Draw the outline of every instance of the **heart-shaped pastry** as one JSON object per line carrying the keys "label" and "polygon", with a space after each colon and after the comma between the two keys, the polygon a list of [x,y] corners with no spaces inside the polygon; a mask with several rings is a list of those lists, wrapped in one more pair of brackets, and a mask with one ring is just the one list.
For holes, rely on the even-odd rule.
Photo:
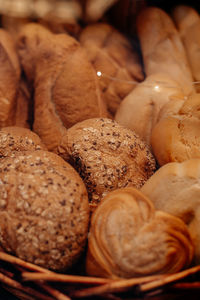
{"label": "heart-shaped pastry", "polygon": [[143,276],[153,274],[160,274],[177,272],[190,264],[193,256],[193,248],[190,236],[186,226],[182,220],[167,213],[155,210],[153,205],[148,198],[139,191],[134,188],[124,188],[112,192],[107,195],[92,216],[88,248],[86,268],[88,274],[98,276],[116,278],[126,278]]}

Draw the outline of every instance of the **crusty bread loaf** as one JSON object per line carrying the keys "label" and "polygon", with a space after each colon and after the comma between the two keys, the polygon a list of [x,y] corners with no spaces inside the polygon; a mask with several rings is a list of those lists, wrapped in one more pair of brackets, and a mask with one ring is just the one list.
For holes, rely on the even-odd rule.
{"label": "crusty bread loaf", "polygon": [[88,56],[94,67],[97,72],[99,71],[103,74],[99,78],[102,95],[106,102],[108,109],[112,116],[114,115],[120,103],[129,92],[134,89],[138,82],[142,81],[144,78],[141,62],[137,50],[131,44],[127,38],[111,26],[105,23],[97,23],[86,27],[81,33],[80,38],[80,43],[86,50]]}
{"label": "crusty bread loaf", "polygon": [[193,255],[193,245],[187,228],[183,222],[179,219],[166,213],[159,211],[155,211],[154,207],[148,198],[134,188],[126,188],[110,192],[104,199],[92,216],[91,224],[88,242],[88,249],[86,265],[87,273],[90,275],[115,278],[130,278],[154,274],[171,273],[179,271],[181,269],[190,265]]}
{"label": "crusty bread loaf", "polygon": [[144,183],[153,173],[155,169],[155,161],[147,145],[132,131],[120,125],[116,122],[110,119],[96,118],[80,122],[68,129],[67,134],[63,137],[62,142],[58,148],[58,154],[71,163],[81,176],[85,183],[88,191],[91,207],[96,207],[101,200],[103,196],[112,190],[128,186],[141,187]]}
{"label": "crusty bread loaf", "polygon": [[200,223],[200,186],[199,182],[200,178],[200,159],[192,159],[180,163],[176,162],[167,164],[160,168],[144,185],[141,189],[141,192],[147,196],[154,204],[156,209],[161,210],[179,217],[188,225],[189,231],[194,241],[195,247],[195,258],[197,263],[200,264],[200,233],[199,229]]}
{"label": "crusty bread loaf", "polygon": [[0,170],[0,187],[0,243],[5,252],[9,252],[25,260],[56,271],[62,271],[69,267],[78,259],[84,248],[87,236],[89,217],[89,210],[87,192],[85,187],[81,179],[75,170],[58,156],[52,153],[45,151],[27,151],[25,152],[14,153],[9,157],[1,159]]}
{"label": "crusty bread loaf", "polygon": [[[185,47],[188,58],[190,65],[193,77],[194,77],[195,81],[200,81],[200,17],[197,11],[191,7],[182,5],[180,5],[175,8],[173,12],[173,17],[174,19]],[[199,85],[195,85],[198,91],[200,85],[198,84]]]}
{"label": "crusty bread loaf", "polygon": [[0,29],[0,53],[1,51],[0,60],[0,128],[3,127],[13,125],[15,124],[15,118],[16,98],[17,96],[20,77],[20,67],[17,55],[15,48],[14,43],[9,33],[4,30],[5,29]]}
{"label": "crusty bread loaf", "polygon": [[170,103],[166,104],[167,108],[164,107],[163,117],[161,116],[159,121],[153,129],[151,139],[151,143],[153,152],[160,166],[161,166],[169,162],[175,162],[173,161],[181,162],[188,159],[195,158],[200,158],[200,116],[199,112],[200,108],[200,94],[193,94],[185,100],[181,99],[176,99],[175,105],[172,100]]}
{"label": "crusty bread loaf", "polygon": [[168,74],[171,78],[179,82],[182,87],[185,94],[188,95],[194,90],[192,82],[193,80],[191,72],[183,45],[177,30],[171,18],[162,9],[155,7],[148,7],[139,14],[137,21],[137,29],[142,51],[144,62],[145,71],[148,76],[159,72]]}
{"label": "crusty bread loaf", "polygon": [[32,122],[33,106],[30,92],[25,81],[23,80],[21,80],[19,86],[16,102],[15,121],[13,125],[20,127],[29,128],[31,128]]}
{"label": "crusty bread loaf", "polygon": [[163,107],[167,103],[173,98],[180,97],[185,98],[182,94],[182,89],[178,82],[171,79],[168,75],[159,73],[158,74],[154,74],[146,78],[144,82],[138,85],[121,103],[116,113],[115,120],[122,125],[136,132],[144,141],[150,145],[151,136],[152,130],[158,121],[159,116],[161,111]]}
{"label": "crusty bread loaf", "polygon": [[0,129],[0,158],[9,156],[14,152],[28,151],[41,150],[46,150],[45,146],[37,135],[37,134],[26,128],[18,127],[15,126],[11,127],[5,127]]}
{"label": "crusty bread loaf", "polygon": [[106,114],[105,106],[101,98],[97,80],[97,76],[84,51],[75,39],[66,34],[54,34],[39,24],[27,24],[19,34],[18,45],[18,50],[23,68],[29,80],[34,86],[34,123],[33,127],[35,132],[39,135],[49,150],[53,150],[58,146],[62,136],[68,128],[80,121],[93,117],[99,117]]}

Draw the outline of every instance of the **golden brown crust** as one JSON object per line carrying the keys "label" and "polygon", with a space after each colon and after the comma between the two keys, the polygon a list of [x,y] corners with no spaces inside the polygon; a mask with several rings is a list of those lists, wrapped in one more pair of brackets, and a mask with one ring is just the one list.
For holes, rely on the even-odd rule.
{"label": "golden brown crust", "polygon": [[87,261],[86,265],[88,274],[98,276],[117,278],[127,278],[143,276],[153,274],[173,273],[178,271],[190,264],[193,256],[193,247],[189,233],[184,223],[179,219],[166,213],[159,211],[155,211],[153,206],[149,199],[140,192],[133,188],[124,188],[126,189],[115,190],[107,195],[92,216],[91,225],[89,236]]}
{"label": "golden brown crust", "polygon": [[62,142],[58,148],[58,153],[72,164],[82,177],[86,185],[88,192],[90,201],[92,205],[97,205],[105,194],[114,189],[121,187],[130,186],[141,187],[144,183],[153,173],[155,169],[155,161],[147,145],[132,131],[120,125],[116,122],[110,119],[96,118],[81,122],[68,129],[67,134],[63,138]]}
{"label": "golden brown crust", "polygon": [[200,200],[199,202],[200,196],[199,182],[200,176],[200,159],[191,159],[181,163],[175,162],[166,164],[157,171],[155,173],[144,185],[141,189],[141,192],[149,198],[154,204],[156,209],[169,213],[182,219],[187,225],[190,233],[193,239],[195,247],[195,260],[199,265],[200,259],[200,246],[199,221],[200,212],[199,208]]}
{"label": "golden brown crust", "polygon": [[165,104],[169,102],[172,97],[180,97],[182,93],[182,89],[180,85],[175,81],[171,79],[167,74],[158,73],[147,77],[144,82],[138,85],[121,103],[119,107],[115,116],[115,120],[122,125],[134,131],[149,145],[150,145],[152,130],[158,121],[160,113]]}
{"label": "golden brown crust", "polygon": [[[109,25],[105,23],[99,23],[97,24],[89,25],[81,32],[80,39],[81,45],[86,49],[89,59],[92,63],[96,71],[100,71],[102,75],[99,79],[102,95],[106,102],[108,109],[113,116],[120,103],[123,99],[137,84],[144,79],[141,62],[138,54],[126,37]],[[113,77],[114,80],[108,78],[108,76]]]}
{"label": "golden brown crust", "polygon": [[15,103],[17,95],[20,76],[20,68],[18,59],[16,51],[14,45],[14,43],[9,33],[2,29],[0,29],[0,53],[1,51],[0,60],[0,128],[3,127],[13,125],[15,124]]}
{"label": "golden brown crust", "polygon": [[0,210],[0,242],[3,249],[14,254],[24,260],[55,270],[64,270],[72,265],[77,259],[84,248],[87,236],[89,216],[89,209],[86,189],[80,177],[72,167],[55,154],[44,151],[12,153],[12,157],[8,157],[1,160],[0,175],[1,193]]}
{"label": "golden brown crust", "polygon": [[[173,18],[176,24],[180,34],[182,40],[186,50],[187,55],[190,65],[192,73],[193,76],[196,81],[200,81],[200,53],[199,55],[200,49],[200,19],[199,15],[197,11],[191,7],[183,5],[179,5],[174,9],[173,14]],[[195,89],[199,90],[199,84],[194,86],[197,88]]]}
{"label": "golden brown crust", "polygon": [[33,107],[31,99],[31,94],[29,90],[25,81],[21,80],[20,84],[16,101],[15,123],[14,125],[19,127],[30,128],[31,128],[32,122],[32,111]]}
{"label": "golden brown crust", "polygon": [[40,139],[39,136],[30,130],[26,128],[18,127],[15,126],[11,127],[7,127],[1,128],[0,133],[0,158],[9,156],[14,152],[28,151],[41,150],[46,150],[45,146]]}
{"label": "golden brown crust", "polygon": [[173,100],[169,103],[168,103],[166,108],[164,107],[163,117],[161,116],[160,120],[153,129],[151,139],[151,143],[154,154],[160,166],[161,166],[169,162],[175,162],[173,161],[181,162],[188,159],[195,158],[200,158],[200,154],[199,150],[200,144],[200,117],[199,112],[200,94],[194,94],[189,97],[185,100],[181,99],[177,99],[174,105]]}
{"label": "golden brown crust", "polygon": [[193,80],[191,72],[184,48],[179,35],[172,20],[166,12],[159,8],[155,7],[148,7],[141,12],[138,17],[137,22],[137,29],[142,51],[144,62],[145,71],[148,76],[159,72],[167,74],[173,79],[178,81],[182,87],[185,94],[187,95],[191,93],[194,89],[192,84]]}
{"label": "golden brown crust", "polygon": [[96,76],[94,69],[87,59],[85,52],[81,48],[78,42],[73,38],[66,34],[54,34],[38,24],[29,24],[21,31],[18,41],[18,49],[22,64],[27,76],[30,81],[34,82],[34,87],[35,91],[34,96],[35,103],[34,120],[34,129],[38,134],[46,145],[49,150],[54,150],[59,143],[62,136],[68,128],[80,121],[88,118],[101,116],[106,114],[106,110],[101,98]]}

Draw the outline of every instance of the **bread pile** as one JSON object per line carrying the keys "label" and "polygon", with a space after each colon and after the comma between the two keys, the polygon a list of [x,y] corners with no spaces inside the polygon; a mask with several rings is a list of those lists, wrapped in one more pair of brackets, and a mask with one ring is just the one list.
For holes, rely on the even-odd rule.
{"label": "bread pile", "polygon": [[[198,160],[186,160],[199,157],[199,95],[192,84],[198,77],[190,65],[188,44],[182,21],[186,13],[173,12],[180,34],[171,17],[161,9],[150,7],[140,13],[137,20],[137,31],[141,52],[134,45],[131,40],[105,21],[84,26],[76,38],[65,32],[59,34],[38,23],[19,24],[14,37],[3,28],[0,32],[0,192],[0,248],[25,260],[56,271],[65,271],[75,264],[84,252],[83,260],[86,264],[86,274],[114,278],[128,278],[177,272],[192,265],[194,255],[198,264],[200,241],[198,230]],[[192,201],[188,202],[182,195],[183,186]],[[92,11],[92,1],[88,1],[87,12]],[[177,162],[171,167],[170,161]]]}

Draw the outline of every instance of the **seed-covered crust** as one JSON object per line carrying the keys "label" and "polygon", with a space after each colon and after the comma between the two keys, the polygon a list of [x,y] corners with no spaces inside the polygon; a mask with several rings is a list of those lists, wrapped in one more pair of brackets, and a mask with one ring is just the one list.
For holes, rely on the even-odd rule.
{"label": "seed-covered crust", "polygon": [[75,170],[68,164],[55,154],[44,151],[13,153],[12,157],[2,158],[0,169],[0,244],[5,251],[10,252],[19,257],[25,260],[53,270],[64,270],[72,265],[76,260],[84,248],[88,230],[89,212],[88,198],[86,189],[81,179]]}
{"label": "seed-covered crust", "polygon": [[96,118],[81,122],[70,128],[67,133],[63,138],[61,145],[58,149],[58,153],[71,163],[81,176],[85,182],[89,195],[89,199],[92,204],[96,205],[106,193],[114,189],[129,186],[140,188],[153,173],[155,169],[155,161],[146,144],[132,131],[123,127],[113,120],[104,118]]}
{"label": "seed-covered crust", "polygon": [[43,150],[47,150],[45,146],[40,139],[39,136],[30,130],[26,128],[11,126],[9,127],[5,127],[0,129],[0,158],[8,156],[10,156],[13,151],[18,151],[16,152],[23,151]]}

